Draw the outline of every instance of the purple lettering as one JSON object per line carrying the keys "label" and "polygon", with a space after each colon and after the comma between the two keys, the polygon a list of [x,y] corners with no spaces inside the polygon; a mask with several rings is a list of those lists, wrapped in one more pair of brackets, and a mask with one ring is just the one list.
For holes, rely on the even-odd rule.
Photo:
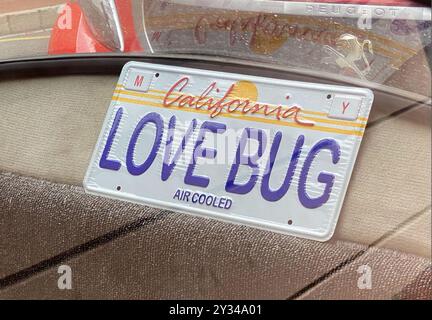
{"label": "purple lettering", "polygon": [[[162,117],[158,113],[152,112],[146,115],[140,120],[135,129],[130,140],[126,156],[126,161],[127,169],[129,173],[136,176],[144,173],[150,167],[154,160],[156,156],[161,143],[163,133],[163,129],[164,123]],[[140,134],[144,128],[148,123],[153,123],[156,127],[156,132],[154,141],[153,146],[147,158],[143,164],[139,165],[135,164],[134,159],[134,155],[136,144]]]}
{"label": "purple lettering", "polygon": [[269,201],[277,201],[283,197],[287,192],[290,186],[293,176],[294,175],[304,142],[304,136],[302,135],[299,136],[295,145],[287,171],[286,175],[280,188],[276,190],[271,190],[269,184],[271,174],[279,147],[282,136],[282,132],[277,132],[273,141],[270,153],[269,161],[268,161],[266,173],[263,176],[261,187],[261,193],[264,198]]}
{"label": "purple lettering", "polygon": [[196,119],[193,119],[187,131],[184,136],[181,144],[176,151],[172,160],[169,164],[169,159],[171,154],[171,150],[174,136],[174,132],[176,123],[176,117],[172,116],[169,123],[168,134],[167,138],[161,175],[162,181],[166,181],[170,177],[178,159],[183,152],[188,142],[190,137],[194,131],[197,123]]}
{"label": "purple lettering", "polygon": [[217,152],[215,149],[205,148],[201,146],[204,141],[205,135],[207,132],[211,132],[215,134],[222,133],[226,131],[226,125],[221,123],[209,121],[205,121],[201,126],[195,145],[191,163],[189,165],[185,175],[184,181],[186,184],[198,186],[203,187],[207,187],[210,181],[208,177],[202,176],[195,176],[194,173],[198,157],[213,159],[216,157]]}
{"label": "purple lettering", "polygon": [[120,169],[121,165],[122,164],[118,161],[114,160],[109,160],[108,157],[110,151],[116,134],[118,128],[122,117],[123,112],[123,108],[119,108],[116,113],[113,123],[108,136],[107,141],[102,154],[99,164],[100,167],[106,169],[117,171]]}
{"label": "purple lettering", "polygon": [[[241,194],[245,194],[251,191],[254,187],[258,178],[259,174],[259,170],[258,159],[261,157],[266,146],[266,136],[265,132],[259,129],[245,128],[242,133],[238,146],[235,160],[231,167],[226,184],[225,189],[227,192]],[[249,166],[252,170],[252,173],[248,182],[241,184],[236,183],[235,180],[241,163]],[[244,151],[245,151],[247,140],[251,138],[255,139],[259,144],[257,152],[255,155],[244,155]]]}
{"label": "purple lettering", "polygon": [[331,191],[334,183],[334,175],[327,173],[322,172],[318,176],[318,182],[326,184],[323,194],[321,196],[314,198],[309,197],[306,190],[306,183],[309,171],[313,161],[316,156],[319,152],[323,150],[327,150],[331,152],[333,164],[337,164],[340,158],[340,146],[335,140],[331,139],[322,139],[314,145],[314,146],[310,151],[304,163],[300,176],[298,188],[298,194],[301,204],[305,207],[310,209],[314,209],[319,207],[326,203],[330,196]]}

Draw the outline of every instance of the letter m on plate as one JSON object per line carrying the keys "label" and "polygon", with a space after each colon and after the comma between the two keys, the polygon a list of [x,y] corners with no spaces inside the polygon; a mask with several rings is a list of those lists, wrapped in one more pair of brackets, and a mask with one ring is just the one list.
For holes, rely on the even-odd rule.
{"label": "letter m on plate", "polygon": [[136,75],[135,81],[134,84],[135,87],[142,87],[143,83],[144,77],[143,75],[138,75],[140,74]]}
{"label": "letter m on plate", "polygon": [[131,69],[128,74],[125,78],[125,89],[128,90],[138,91],[143,92],[147,92],[153,80],[158,78],[154,78],[154,74],[152,72],[139,70]]}

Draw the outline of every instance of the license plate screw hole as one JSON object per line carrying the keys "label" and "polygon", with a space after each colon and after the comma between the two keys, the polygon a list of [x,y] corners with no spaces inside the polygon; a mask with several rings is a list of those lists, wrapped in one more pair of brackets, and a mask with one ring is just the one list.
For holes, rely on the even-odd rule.
{"label": "license plate screw hole", "polygon": [[332,95],[330,94],[328,94],[327,97],[328,100],[332,98]]}
{"label": "license plate screw hole", "polygon": [[292,225],[293,221],[291,219],[289,220],[288,221],[288,225]]}
{"label": "license plate screw hole", "polygon": [[156,73],[155,76],[157,79],[159,77],[159,73]]}
{"label": "license plate screw hole", "polygon": [[117,191],[121,191],[121,186],[117,186],[116,189]]}

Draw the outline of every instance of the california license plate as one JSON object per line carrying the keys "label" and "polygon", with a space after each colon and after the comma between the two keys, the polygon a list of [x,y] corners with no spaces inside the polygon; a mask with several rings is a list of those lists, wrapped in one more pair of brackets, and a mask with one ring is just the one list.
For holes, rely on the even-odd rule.
{"label": "california license plate", "polygon": [[330,239],[334,231],[365,128],[374,94],[368,89],[291,81],[220,72],[143,63],[131,62],[124,67],[110,105],[84,181],[85,190],[90,193],[222,220],[321,241]]}

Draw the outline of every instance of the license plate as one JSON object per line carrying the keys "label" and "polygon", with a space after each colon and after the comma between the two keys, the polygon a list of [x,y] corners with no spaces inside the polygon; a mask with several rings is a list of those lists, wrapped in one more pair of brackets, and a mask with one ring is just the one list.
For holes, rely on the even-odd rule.
{"label": "license plate", "polygon": [[89,193],[231,222],[320,241],[329,240],[334,232],[373,100],[373,94],[369,89],[300,82],[204,70],[134,62],[130,62],[124,67],[115,91],[84,181],[85,190]]}

